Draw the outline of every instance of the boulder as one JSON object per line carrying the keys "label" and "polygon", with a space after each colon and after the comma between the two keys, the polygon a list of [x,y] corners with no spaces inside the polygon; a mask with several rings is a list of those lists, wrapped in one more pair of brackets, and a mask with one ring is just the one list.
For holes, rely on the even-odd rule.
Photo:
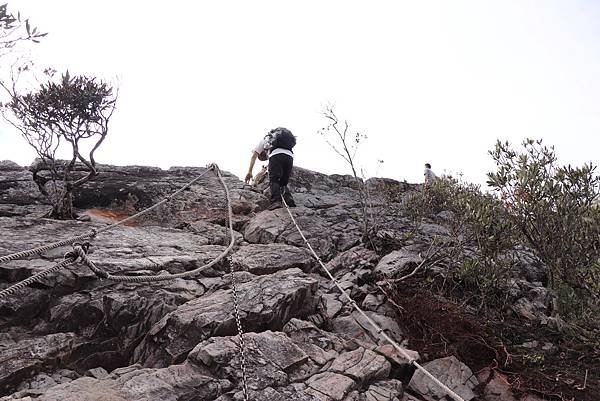
{"label": "boulder", "polygon": [[63,333],[51,334],[40,337],[33,337],[27,338],[24,334],[20,333],[14,337],[5,333],[0,338],[0,379],[1,386],[0,395],[5,395],[7,390],[15,387],[25,378],[39,371],[42,367],[46,368],[50,368],[58,366],[61,360],[68,360],[73,350],[73,344],[77,336],[72,333]]}
{"label": "boulder", "polygon": [[[189,301],[165,316],[150,329],[146,337],[137,348],[133,360],[142,363],[146,366],[163,366],[180,361],[200,342],[213,336],[232,335],[236,333],[236,328],[232,290],[219,290],[209,295]],[[307,316],[314,312],[316,305],[315,293],[318,283],[298,269],[288,269],[271,275],[263,276],[238,286],[239,309],[242,325],[246,331],[257,331],[269,329],[281,329],[290,318]]]}
{"label": "boulder", "polygon": [[[445,358],[439,359],[423,364],[423,367],[430,373],[466,401],[473,400],[476,396],[473,390],[479,383],[477,379],[469,368],[455,357],[451,356]],[[421,371],[417,370],[413,376],[408,386],[412,390],[420,394],[428,401],[434,401],[445,400],[447,395],[445,391],[436,383],[429,378]]]}
{"label": "boulder", "polygon": [[278,271],[293,268],[298,268],[308,273],[314,267],[314,260],[312,254],[306,249],[284,244],[251,244],[242,247],[233,255],[232,262],[244,270],[256,275],[272,274]]}
{"label": "boulder", "polygon": [[374,274],[387,278],[397,278],[410,273],[422,262],[422,258],[420,257],[418,252],[414,251],[411,247],[405,247],[405,248],[392,252],[382,258],[374,269]]}

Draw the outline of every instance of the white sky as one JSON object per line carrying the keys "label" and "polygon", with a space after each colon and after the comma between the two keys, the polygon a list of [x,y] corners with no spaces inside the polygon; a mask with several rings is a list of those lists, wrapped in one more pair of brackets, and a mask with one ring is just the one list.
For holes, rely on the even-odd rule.
{"label": "white sky", "polygon": [[[19,11],[49,35],[31,51],[38,64],[120,80],[120,97],[107,140],[96,155],[97,162],[113,164],[139,164],[166,167],[177,165],[199,166],[213,161],[242,178],[246,171],[251,149],[267,130],[281,125],[290,128],[298,137],[295,164],[327,173],[349,173],[341,160],[331,152],[316,131],[325,124],[320,112],[324,104],[334,103],[338,115],[369,136],[358,160],[368,174],[421,182],[423,163],[429,160],[435,172],[463,172],[466,180],[483,183],[492,163],[487,153],[499,137],[517,143],[527,136],[555,145],[562,163],[600,162],[600,5],[597,1],[505,0],[443,1],[259,0],[231,1],[11,0],[8,7]],[[27,166],[36,155],[20,136],[6,125],[0,125],[0,159],[10,159]],[[384,167],[377,172],[376,159],[384,159]]]}

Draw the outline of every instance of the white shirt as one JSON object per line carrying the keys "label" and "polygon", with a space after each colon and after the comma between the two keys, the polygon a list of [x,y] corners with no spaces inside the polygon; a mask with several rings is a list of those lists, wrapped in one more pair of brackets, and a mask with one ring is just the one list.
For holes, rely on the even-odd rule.
{"label": "white shirt", "polygon": [[[285,154],[291,156],[293,159],[293,152],[287,149],[279,148],[274,148],[276,149],[271,149],[268,155],[269,158],[275,155],[280,154]],[[259,154],[263,152],[269,144],[269,141],[266,139],[262,139],[259,143],[254,150],[255,152]]]}
{"label": "white shirt", "polygon": [[433,171],[429,168],[425,168],[424,174],[425,178],[425,183],[428,183],[434,181],[437,177]]}

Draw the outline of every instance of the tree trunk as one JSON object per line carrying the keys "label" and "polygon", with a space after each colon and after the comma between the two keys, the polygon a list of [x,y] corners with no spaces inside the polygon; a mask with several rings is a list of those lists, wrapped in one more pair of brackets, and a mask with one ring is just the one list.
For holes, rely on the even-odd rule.
{"label": "tree trunk", "polygon": [[63,220],[69,220],[74,219],[72,195],[70,191],[66,191],[59,198],[54,205],[49,217],[51,218]]}

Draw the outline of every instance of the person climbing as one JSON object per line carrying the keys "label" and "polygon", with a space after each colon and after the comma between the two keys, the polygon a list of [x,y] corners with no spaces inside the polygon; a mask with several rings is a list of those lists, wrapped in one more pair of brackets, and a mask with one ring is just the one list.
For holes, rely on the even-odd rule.
{"label": "person climbing", "polygon": [[437,177],[431,168],[431,164],[429,163],[425,163],[424,178],[424,183],[427,185],[432,183]]}
{"label": "person climbing", "polygon": [[296,143],[296,138],[289,129],[279,127],[270,131],[259,143],[253,151],[248,172],[244,180],[248,184],[253,177],[253,170],[256,159],[263,160],[268,160],[268,169],[271,194],[269,210],[274,210],[283,206],[281,200],[282,193],[285,201],[289,206],[294,207],[295,203],[287,186],[293,165],[293,148]]}

